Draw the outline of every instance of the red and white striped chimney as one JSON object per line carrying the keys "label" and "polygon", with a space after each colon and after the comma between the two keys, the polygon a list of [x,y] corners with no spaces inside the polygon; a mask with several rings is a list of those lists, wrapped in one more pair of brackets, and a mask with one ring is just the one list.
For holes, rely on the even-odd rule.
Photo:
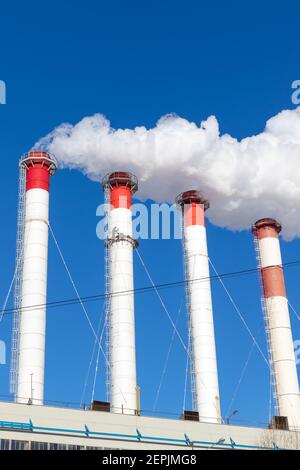
{"label": "red and white striped chimney", "polygon": [[45,333],[46,323],[47,262],[48,254],[48,225],[49,203],[49,189],[50,175],[54,174],[56,167],[55,159],[49,154],[45,152],[28,152],[20,163],[26,170],[25,222],[24,233],[23,272],[21,287],[21,310],[18,376],[16,399],[19,403],[43,404],[44,390]]}
{"label": "red and white striped chimney", "polygon": [[300,427],[300,400],[298,379],[288,305],[286,294],[279,239],[279,234],[281,230],[281,226],[275,219],[265,218],[257,221],[252,228],[253,234],[257,242],[259,251],[261,275],[263,287],[264,300],[266,312],[266,331],[269,341],[271,365],[274,377],[274,382],[277,405],[279,415],[286,416],[290,427]]}
{"label": "red and white striped chimney", "polygon": [[215,423],[221,422],[218,377],[213,316],[208,255],[204,212],[210,206],[199,191],[192,190],[180,194],[176,199],[176,203],[181,208],[183,216],[183,223],[184,249],[186,269],[190,331],[192,372],[194,376],[195,386],[193,404],[199,414],[199,421]]}
{"label": "red and white striped chimney", "polygon": [[110,282],[109,291],[110,296],[109,315],[110,360],[109,365],[111,410],[118,413],[135,414],[137,408],[136,367],[135,338],[133,262],[133,248],[136,247],[136,242],[133,238],[132,227],[132,216],[131,205],[132,195],[138,188],[137,180],[132,174],[125,172],[114,172],[103,179],[103,188],[105,192],[109,191],[110,208],[108,216],[108,236],[107,240],[108,248]]}

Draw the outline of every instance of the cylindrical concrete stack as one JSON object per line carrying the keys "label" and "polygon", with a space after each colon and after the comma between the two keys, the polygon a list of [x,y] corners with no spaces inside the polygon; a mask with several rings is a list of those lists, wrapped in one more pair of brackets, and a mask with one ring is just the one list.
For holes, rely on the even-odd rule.
{"label": "cylindrical concrete stack", "polygon": [[54,174],[56,167],[55,159],[46,152],[31,152],[25,155],[21,163],[26,169],[26,188],[24,242],[23,273],[21,288],[21,310],[20,333],[19,364],[16,401],[22,403],[43,404],[44,390],[45,335],[46,321],[47,264],[48,252],[48,225],[49,203],[49,189],[50,175]]}
{"label": "cylindrical concrete stack", "polygon": [[137,245],[132,236],[132,218],[131,205],[132,195],[137,189],[137,179],[128,172],[115,172],[105,177],[103,181],[104,191],[109,191],[110,208],[108,222],[108,236],[107,241],[109,252],[109,267],[110,281],[109,292],[110,296],[109,317],[109,329],[110,355],[109,366],[111,411],[118,413],[135,414],[137,406],[136,393],[136,364],[135,341],[134,299],[133,262],[133,248]]}
{"label": "cylindrical concrete stack", "polygon": [[252,230],[258,244],[261,274],[266,311],[266,323],[267,333],[270,343],[269,345],[275,384],[275,390],[279,415],[286,416],[290,427],[300,427],[300,397],[292,334],[284,278],[278,233],[279,234],[281,230],[281,226],[276,220],[267,218],[258,220],[253,226]]}
{"label": "cylindrical concrete stack", "polygon": [[191,358],[195,384],[196,403],[200,421],[215,423],[219,423],[221,419],[216,353],[214,327],[211,293],[205,222],[204,212],[209,206],[208,202],[203,197],[200,192],[192,190],[180,194],[176,200],[182,211],[183,217],[184,254],[185,258],[188,294],[189,322],[192,358]]}

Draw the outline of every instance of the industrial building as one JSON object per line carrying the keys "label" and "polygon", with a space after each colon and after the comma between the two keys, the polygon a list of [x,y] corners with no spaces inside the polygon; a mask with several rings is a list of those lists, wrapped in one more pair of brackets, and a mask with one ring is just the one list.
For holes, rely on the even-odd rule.
{"label": "industrial building", "polygon": [[276,404],[276,414],[268,428],[234,426],[222,420],[218,375],[205,222],[205,212],[209,207],[209,203],[200,192],[189,188],[175,199],[182,216],[183,245],[186,280],[187,321],[190,344],[190,362],[192,410],[185,410],[176,420],[141,415],[139,393],[136,376],[133,251],[139,243],[133,238],[131,204],[132,195],[139,189],[136,176],[124,171],[109,173],[103,180],[103,188],[109,208],[106,246],[107,384],[107,402],[93,402],[89,409],[76,409],[45,406],[44,401],[45,342],[49,214],[49,198],[50,178],[57,169],[55,158],[46,152],[34,151],[27,154],[20,160],[20,179],[15,287],[10,380],[11,391],[14,396],[14,403],[0,402],[0,449],[68,449],[73,450],[116,449],[197,450],[210,448],[219,449],[269,449],[300,448],[300,394],[278,234],[282,227],[276,220],[267,218],[257,221],[252,228],[257,250],[258,269],[261,277],[264,316],[273,388]]}

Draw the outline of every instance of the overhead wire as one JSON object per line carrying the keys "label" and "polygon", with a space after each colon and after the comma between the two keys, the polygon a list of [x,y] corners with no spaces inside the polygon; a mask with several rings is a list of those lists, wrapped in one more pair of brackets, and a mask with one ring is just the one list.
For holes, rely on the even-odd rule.
{"label": "overhead wire", "polygon": [[[227,420],[229,417],[229,413],[231,412],[236,399],[242,382],[246,372],[246,370],[248,366],[253,353],[255,345],[255,341],[252,341],[252,343],[248,353],[247,356],[246,360],[241,371],[241,373],[237,382],[237,384],[235,388],[230,402],[227,409],[226,416],[225,414]],[[256,337],[258,336],[261,330],[261,325],[257,333]]]}
{"label": "overhead wire", "polygon": [[[77,297],[80,304],[87,320],[91,330],[96,340],[99,344],[99,347],[103,355],[105,361],[108,366],[109,367],[111,366],[110,365],[106,355],[104,351],[100,341],[94,328],[92,324],[89,316],[78,291],[66,262],[53,231],[51,226],[49,222],[48,223],[49,229],[57,249],[67,273]],[[123,393],[121,389],[119,389],[119,390],[125,401],[126,403],[126,400]]]}
{"label": "overhead wire", "polygon": [[[168,318],[172,325],[173,329],[173,330],[177,335],[180,341],[183,346],[188,358],[187,361],[187,365],[188,367],[189,360],[189,356],[191,352],[190,330],[190,325],[189,328],[189,340],[188,338],[189,343],[188,347],[184,344],[183,340],[179,332],[163,301],[159,293],[155,287],[155,285],[147,268],[138,250],[136,250],[136,254],[137,253],[143,267],[150,281],[153,286],[156,293],[164,310],[167,315]],[[186,397],[187,382],[187,376],[185,380],[185,386],[184,384],[185,389],[184,393],[185,397]],[[207,388],[201,376],[199,376],[199,378],[204,388]],[[192,363],[191,358],[190,359],[190,363]],[[186,398],[184,398],[184,403],[185,401]]]}
{"label": "overhead wire", "polygon": [[[5,314],[7,305],[9,300],[10,295],[14,284],[17,272],[17,266],[16,268],[11,282],[6,296],[4,301],[2,309],[0,315],[0,322],[1,322]],[[14,309],[13,310],[14,312]]]}
{"label": "overhead wire", "polygon": [[[270,369],[270,365],[268,360],[264,354],[251,330],[236,303],[232,297],[229,291],[221,278],[219,278],[220,282],[228,297],[239,317],[246,329],[248,333],[254,342],[263,359],[266,363],[268,367]],[[210,258],[209,257],[209,262],[217,276],[218,276],[218,273],[215,267]]]}
{"label": "overhead wire", "polygon": [[[159,383],[156,393],[153,408],[153,412],[157,410],[156,409],[159,398],[160,393],[162,386],[166,373],[169,360],[175,336],[175,330],[173,327],[173,329],[169,346],[165,360]],[[182,306],[183,302],[181,302],[181,304],[178,310],[177,319],[176,317],[175,325],[177,326],[181,313],[182,309]]]}
{"label": "overhead wire", "polygon": [[[101,349],[100,347],[102,344],[102,340],[104,332],[107,322],[107,315],[105,315],[104,321],[98,345],[98,349],[96,357],[95,371],[94,374],[93,385],[92,389],[91,402],[95,401],[94,400],[96,386],[98,370],[99,366],[99,358]],[[105,310],[105,306],[104,304],[104,308]]]}
{"label": "overhead wire", "polygon": [[48,222],[49,229],[61,259],[69,278],[73,288],[76,294],[78,301],[80,304],[85,315],[89,325],[96,339],[97,339],[97,335],[95,330],[92,324],[88,314],[78,291],[66,262],[53,231],[51,226]]}
{"label": "overhead wire", "polygon": [[[100,350],[107,362],[107,359],[102,347],[99,335],[100,329],[96,332],[92,324],[88,314],[83,304],[90,301],[105,299],[106,294],[100,294],[84,297],[80,296],[54,234],[52,228],[49,223],[49,229],[76,294],[76,298],[57,301],[26,307],[26,309],[39,308],[42,306],[52,307],[56,307],[80,303],[95,338],[94,348],[98,344],[96,367],[93,385],[92,399],[95,391],[96,378],[98,367]],[[257,347],[262,357],[270,368],[269,362],[263,353],[255,338],[241,313],[228,290],[222,280],[223,278],[238,277],[244,275],[251,274],[258,271],[257,268],[218,274],[210,258],[209,261],[216,275],[206,278],[202,278],[189,280],[189,283],[198,282],[203,282],[208,279],[213,280],[219,280],[228,296],[234,308],[252,339],[252,343],[251,348],[232,399],[235,400],[253,351],[255,345]],[[161,284],[155,284],[150,275],[138,250],[137,251],[138,256],[152,285],[132,290],[128,290],[110,294],[115,296],[124,295],[132,292],[137,293],[144,293],[154,290],[158,296],[163,308],[167,315],[173,327],[171,343],[166,360],[167,363],[175,336],[177,335],[187,354],[187,364],[188,366],[189,355],[188,350],[176,326],[178,320],[174,323],[158,291],[162,289],[179,287],[186,284],[186,280]],[[14,312],[14,308],[7,309],[8,301],[14,284],[16,273],[15,269],[0,315],[0,322],[4,315]],[[157,392],[153,409],[155,411],[160,391],[166,370],[165,365]],[[284,263],[283,266],[288,267],[299,265],[300,261],[296,260],[288,263]],[[288,301],[289,307],[299,321],[300,317],[292,304]],[[187,383],[185,383],[184,402],[184,406],[186,399],[186,391]],[[106,318],[103,322],[105,326]],[[99,323],[100,327],[102,316]]]}
{"label": "overhead wire", "polygon": [[[84,401],[89,378],[92,365],[98,342],[95,337],[91,356],[89,364],[87,371],[85,380],[81,396],[81,399],[80,404],[82,408]],[[100,333],[101,326],[102,322],[103,312],[102,310],[102,314],[99,319],[99,322],[97,330],[97,337],[99,337]]]}
{"label": "overhead wire", "polygon": [[289,300],[287,299],[288,300],[288,304],[290,308],[298,320],[300,321],[300,317],[299,315]]}
{"label": "overhead wire", "polygon": [[[22,257],[24,254],[22,248],[22,252],[21,256],[17,257],[16,263],[13,276],[3,305],[0,315],[0,323],[2,320],[4,315],[7,310],[7,305],[13,288],[15,284],[16,279],[18,275],[18,272],[22,265]],[[25,243],[26,243],[30,233],[31,227],[31,222],[28,227],[27,235],[26,236]],[[13,313],[18,310],[14,308],[13,310],[12,308],[12,313]],[[25,234],[24,232],[24,236],[25,238]]]}
{"label": "overhead wire", "polygon": [[172,318],[167,309],[165,304],[156,287],[148,270],[139,252],[139,250],[135,250],[141,263],[154,289],[167,316],[179,339],[179,340],[183,347],[186,352],[187,348]]}
{"label": "overhead wire", "polygon": [[[95,342],[99,344],[99,353],[101,351],[106,361],[107,359],[100,342],[98,335],[95,331],[88,314],[83,304],[88,301],[99,300],[106,297],[106,294],[99,294],[81,298],[68,268],[50,224],[49,229],[71,282],[77,297],[77,298],[69,299],[26,307],[22,310],[40,308],[41,306],[54,307],[69,305],[80,303],[95,338]],[[165,288],[180,287],[188,282],[186,280],[162,284],[154,284],[149,272],[138,250],[137,251],[138,256],[152,285],[128,291],[130,290],[117,292],[111,295],[117,296],[127,294],[130,292],[141,293],[155,290],[156,293],[173,327],[173,333],[176,333],[186,352],[187,348],[170,315],[158,291]],[[222,278],[235,277],[253,273],[259,270],[255,268],[221,274],[218,274],[210,258],[209,261],[216,275],[208,278],[193,279],[188,281],[191,283],[204,281],[208,279],[219,279],[233,306],[251,337],[267,365],[270,367],[269,362],[262,351],[240,311],[222,280]],[[11,293],[15,278],[16,270],[8,290],[0,316],[0,322],[3,316],[14,311],[14,308],[10,309],[6,308]],[[296,260],[288,263],[284,263],[283,266],[288,267],[299,265],[300,261]],[[290,307],[299,321],[300,317],[290,302],[288,301]],[[95,379],[94,384],[95,387]]]}
{"label": "overhead wire", "polygon": [[[191,361],[191,337],[190,332],[189,330],[188,339],[188,351],[186,357],[185,377],[184,385],[183,402],[182,410],[184,411],[186,408],[186,400],[187,394],[188,378],[189,364]],[[190,331],[190,326],[189,329]]]}
{"label": "overhead wire", "polygon": [[[160,284],[156,284],[135,289],[116,292],[110,295],[115,297],[125,295],[129,293],[140,294],[147,293],[156,290],[160,290],[184,286],[188,283],[195,283],[204,282],[208,280],[214,281],[226,278],[238,277],[259,272],[258,268],[252,268],[243,270],[224,273],[207,277],[172,282]],[[27,306],[22,308],[23,311],[30,310],[39,309],[43,307],[52,308],[76,305],[79,303],[84,303],[102,300],[107,297],[107,293],[98,293],[100,294],[91,295],[78,298],[78,297],[47,302],[42,304],[38,304]],[[300,260],[282,264],[286,267],[292,267],[300,264]],[[8,315],[13,313],[15,309],[13,308],[6,308],[2,310],[3,315]]]}

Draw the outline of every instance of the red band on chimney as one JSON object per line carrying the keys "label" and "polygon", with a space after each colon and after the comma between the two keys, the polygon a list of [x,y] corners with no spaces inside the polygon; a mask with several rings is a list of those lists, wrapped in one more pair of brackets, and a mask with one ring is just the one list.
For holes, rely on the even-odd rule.
{"label": "red band on chimney", "polygon": [[132,197],[131,188],[127,186],[115,186],[111,188],[110,193],[110,204],[115,208],[125,208],[130,209],[131,207],[131,199]]}
{"label": "red band on chimney", "polygon": [[269,237],[278,238],[278,233],[274,227],[265,227],[257,230],[256,231],[256,237],[259,239],[265,238]]}
{"label": "red band on chimney", "polygon": [[286,293],[284,280],[283,269],[281,266],[272,266],[261,269],[263,285],[265,299],[266,298],[278,296],[286,297]]}
{"label": "red band on chimney", "polygon": [[260,239],[269,237],[278,238],[278,234],[280,233],[282,227],[281,226],[275,219],[267,218],[266,218],[256,221],[252,228],[253,233],[256,238]]}
{"label": "red band on chimney", "polygon": [[198,225],[205,226],[204,208],[203,205],[195,202],[190,203],[192,204],[186,204],[183,206],[184,210],[185,226]]}
{"label": "red band on chimney", "polygon": [[33,167],[28,167],[26,174],[26,191],[36,188],[43,189],[49,191],[49,186],[50,178],[49,167],[41,162],[36,162]]}

